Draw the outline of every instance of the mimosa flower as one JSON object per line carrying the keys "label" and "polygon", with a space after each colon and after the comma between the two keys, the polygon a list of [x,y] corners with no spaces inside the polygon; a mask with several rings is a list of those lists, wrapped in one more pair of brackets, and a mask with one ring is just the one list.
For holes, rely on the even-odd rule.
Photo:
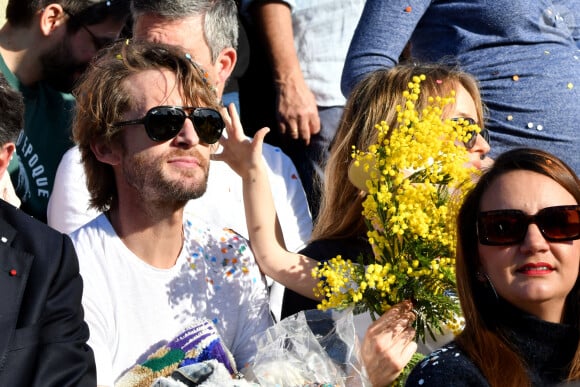
{"label": "mimosa flower", "polygon": [[407,103],[398,107],[397,127],[391,129],[384,121],[376,124],[378,141],[367,149],[353,149],[353,160],[349,173],[350,180],[360,189],[367,192],[362,211],[368,227],[367,237],[374,253],[372,257],[336,257],[315,269],[313,275],[321,280],[315,291],[326,299],[318,306],[323,309],[354,306],[359,310],[369,310],[373,316],[381,315],[392,306],[404,300],[412,300],[417,315],[416,326],[418,339],[424,340],[426,334],[445,329],[459,330],[461,326],[460,308],[455,293],[456,216],[465,192],[471,187],[474,168],[467,168],[468,151],[461,143],[469,138],[471,131],[480,129],[461,122],[441,118],[445,106],[454,102],[454,96],[430,98],[427,108],[417,112],[415,103],[421,91],[420,84],[425,76],[414,77],[404,94]]}

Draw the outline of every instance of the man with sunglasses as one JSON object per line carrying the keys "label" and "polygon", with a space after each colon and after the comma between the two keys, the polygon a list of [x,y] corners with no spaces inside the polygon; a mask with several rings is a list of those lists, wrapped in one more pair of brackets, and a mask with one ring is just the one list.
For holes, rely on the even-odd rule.
{"label": "man with sunglasses", "polygon": [[10,164],[9,171],[17,193],[22,202],[21,208],[29,214],[46,223],[46,209],[53,186],[57,166],[63,154],[73,145],[70,139],[70,124],[74,101],[70,93],[75,83],[97,51],[117,38],[129,13],[129,0],[39,0],[9,0],[6,9],[6,22],[0,30],[0,72],[4,74],[11,86],[22,92],[25,99],[25,125],[17,141],[16,155]]}
{"label": "man with sunglasses", "polygon": [[[223,342],[232,353],[238,370],[251,360],[257,350],[250,338],[272,325],[265,282],[245,240],[229,229],[217,228],[196,217],[184,214],[185,204],[203,195],[207,184],[210,155],[216,151],[225,124],[219,112],[220,104],[202,69],[191,61],[191,56],[173,46],[142,42],[118,42],[101,53],[76,89],[77,112],[73,126],[73,135],[81,154],[92,205],[102,214],[70,235],[77,250],[84,282],[83,305],[91,334],[89,344],[95,352],[98,385],[113,386],[128,369],[145,360],[174,338],[187,331],[195,321],[204,320],[213,323]],[[182,359],[173,352],[167,361],[178,366]]]}
{"label": "man with sunglasses", "polygon": [[[215,89],[220,98],[237,60],[236,46],[238,29],[237,9],[234,0],[133,0],[132,5],[134,39],[160,42],[180,46],[206,70],[210,83]],[[273,146],[264,144],[263,153],[273,189],[275,204],[287,249],[291,251],[298,251],[309,241],[312,228],[312,222],[305,193],[295,167],[289,157]],[[241,178],[224,163],[213,161],[206,194],[199,199],[188,203],[185,211],[221,227],[229,227],[244,236],[248,237],[243,202]],[[48,206],[48,224],[62,232],[71,232],[99,214],[95,211],[88,211],[88,192],[79,177],[83,175],[78,149],[73,148],[64,155],[57,173],[55,187]],[[274,283],[271,287],[272,308],[276,318],[280,316],[281,301],[283,289],[280,285]]]}

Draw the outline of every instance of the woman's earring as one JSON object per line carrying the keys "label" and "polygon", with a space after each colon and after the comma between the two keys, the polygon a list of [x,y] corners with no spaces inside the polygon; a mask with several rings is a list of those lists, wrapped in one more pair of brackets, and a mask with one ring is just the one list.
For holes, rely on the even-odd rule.
{"label": "woman's earring", "polygon": [[492,282],[487,273],[483,273],[479,271],[476,274],[476,276],[477,280],[483,283],[487,283],[488,287],[491,288],[492,291],[496,300],[499,300],[499,297]]}

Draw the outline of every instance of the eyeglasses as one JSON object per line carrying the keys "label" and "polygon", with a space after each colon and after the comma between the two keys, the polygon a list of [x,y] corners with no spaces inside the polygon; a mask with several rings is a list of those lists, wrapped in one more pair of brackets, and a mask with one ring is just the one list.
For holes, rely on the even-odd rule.
{"label": "eyeglasses", "polygon": [[[489,145],[490,141],[489,131],[485,128],[481,128],[479,133],[473,130],[466,133],[471,136],[465,143],[464,141],[465,146],[468,150],[474,147],[477,140],[477,136],[478,134],[482,136]],[[472,118],[466,117],[462,117],[458,118],[451,118],[452,121],[457,122],[463,125],[467,126],[478,125],[476,121]]]}
{"label": "eyeglasses", "polygon": [[528,230],[529,225],[533,223],[537,225],[541,233],[546,240],[552,242],[560,242],[580,239],[580,205],[569,205],[567,206],[561,206],[547,207],[539,211],[534,215],[528,215],[519,210],[498,210],[482,212],[478,215],[477,224],[477,232],[479,241],[482,245],[503,246],[517,244],[523,241]]}
{"label": "eyeglasses", "polygon": [[175,106],[158,106],[150,109],[143,118],[132,120],[114,123],[113,126],[117,127],[130,125],[143,124],[147,134],[150,139],[157,142],[163,142],[174,138],[181,130],[187,118],[191,119],[197,134],[202,142],[209,144],[213,144],[217,142],[222,134],[225,124],[219,112],[210,108],[181,107]]}
{"label": "eyeglasses", "polygon": [[110,38],[106,37],[99,37],[93,34],[89,28],[83,24],[80,24],[81,28],[82,28],[90,35],[91,39],[96,51],[98,51],[101,49],[114,43],[115,39]]}
{"label": "eyeglasses", "polygon": [[115,40],[111,38],[105,37],[99,37],[94,34],[85,24],[81,23],[75,15],[65,9],[64,12],[70,17],[71,24],[81,28],[86,31],[89,35],[94,46],[97,51],[107,46],[112,44]]}

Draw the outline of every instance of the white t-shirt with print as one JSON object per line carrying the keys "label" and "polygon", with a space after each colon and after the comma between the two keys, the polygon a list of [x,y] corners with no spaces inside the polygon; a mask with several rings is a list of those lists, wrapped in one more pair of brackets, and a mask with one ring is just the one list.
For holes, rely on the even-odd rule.
{"label": "white t-shirt with print", "polygon": [[112,386],[121,375],[134,365],[142,362],[152,353],[190,325],[193,319],[207,318],[214,323],[224,342],[233,354],[239,370],[254,357],[256,349],[251,337],[272,325],[268,304],[268,297],[264,280],[245,239],[229,230],[213,228],[196,220],[184,221],[185,243],[174,267],[167,269],[158,269],[147,264],[127,248],[118,236],[105,215],[101,215],[71,235],[80,261],[80,271],[84,281],[83,305],[90,332],[89,344],[94,351],[97,367],[97,384]]}

